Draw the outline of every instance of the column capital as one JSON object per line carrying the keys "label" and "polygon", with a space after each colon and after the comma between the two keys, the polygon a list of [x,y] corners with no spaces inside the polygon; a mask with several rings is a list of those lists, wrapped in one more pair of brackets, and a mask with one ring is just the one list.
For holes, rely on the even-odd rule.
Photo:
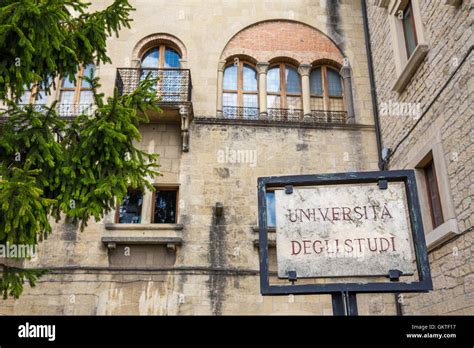
{"label": "column capital", "polygon": [[309,76],[311,71],[312,65],[310,64],[300,64],[298,68],[298,73],[302,76]]}
{"label": "column capital", "polygon": [[225,60],[220,60],[218,63],[218,71],[223,72],[225,68],[226,62]]}
{"label": "column capital", "polygon": [[256,69],[258,74],[266,74],[267,70],[268,70],[269,64],[268,62],[258,62],[256,65]]}

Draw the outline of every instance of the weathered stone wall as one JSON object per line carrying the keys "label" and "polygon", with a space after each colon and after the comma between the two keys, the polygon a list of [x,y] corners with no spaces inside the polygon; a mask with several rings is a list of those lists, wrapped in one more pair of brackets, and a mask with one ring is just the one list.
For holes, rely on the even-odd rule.
{"label": "weathered stone wall", "polygon": [[[164,176],[156,178],[156,182],[180,185],[180,222],[184,229],[172,232],[182,238],[184,244],[176,247],[176,259],[164,257],[162,266],[153,257],[150,264],[143,258],[135,258],[131,269],[125,269],[118,254],[127,244],[121,244],[112,252],[119,262],[113,265],[109,262],[108,250],[100,239],[109,232],[104,224],[114,222],[114,211],[98,224],[92,221],[83,233],[73,226],[61,224],[55,226],[53,235],[41,245],[39,258],[30,262],[29,266],[48,267],[52,271],[39,281],[36,289],[27,287],[20,300],[0,301],[0,314],[332,314],[330,296],[302,296],[264,297],[260,295],[258,272],[259,256],[253,241],[259,237],[253,230],[257,223],[257,196],[256,183],[259,176],[287,174],[304,174],[372,170],[377,170],[377,159],[360,3],[356,1],[318,1],[300,0],[250,1],[138,0],[130,2],[138,9],[133,15],[132,29],[122,31],[120,38],[109,39],[109,50],[113,63],[99,68],[105,94],[112,94],[117,67],[133,67],[133,52],[138,42],[151,34],[163,33],[175,36],[184,44],[186,52],[184,65],[191,70],[193,85],[193,107],[195,119],[190,126],[190,152],[180,152],[180,126],[151,124],[142,127],[142,148],[159,153]],[[311,128],[212,124],[199,122],[198,116],[214,117],[216,113],[217,71],[222,52],[231,38],[241,30],[255,23],[275,19],[293,20],[315,28],[335,41],[352,64],[353,90],[357,125],[343,127]],[[388,294],[370,298],[361,295],[359,305],[362,314],[395,314],[393,295]],[[218,157],[224,152],[239,150],[256,155],[255,161],[231,163]],[[113,233],[134,236],[166,235],[169,231],[120,231]],[[215,218],[213,211],[216,201],[224,204],[224,216]],[[94,7],[101,7],[107,1],[94,1]]]}
{"label": "weathered stone wall", "polygon": [[[404,314],[474,314],[472,226],[474,222],[472,205],[474,168],[473,163],[474,144],[472,140],[473,123],[472,54],[462,62],[473,42],[470,16],[472,11],[472,1],[463,1],[460,7],[451,6],[439,1],[419,0],[423,28],[424,32],[429,48],[428,53],[403,92],[399,94],[391,90],[396,77],[388,15],[387,10],[373,5],[368,7],[370,32],[372,44],[377,92],[379,107],[383,103],[396,102],[417,104],[421,106],[421,118],[386,114],[380,116],[383,146],[395,150],[389,162],[389,169],[413,168],[417,163],[413,163],[414,154],[430,147],[435,139],[440,139],[444,163],[436,163],[438,172],[447,171],[446,182],[437,177],[440,189],[450,193],[450,199],[444,200],[443,205],[452,205],[460,236],[431,250],[429,257],[434,284],[434,291],[428,294],[405,295],[401,300]],[[423,217],[426,235],[433,230],[426,204]],[[426,194],[419,182],[419,193],[422,198]]]}

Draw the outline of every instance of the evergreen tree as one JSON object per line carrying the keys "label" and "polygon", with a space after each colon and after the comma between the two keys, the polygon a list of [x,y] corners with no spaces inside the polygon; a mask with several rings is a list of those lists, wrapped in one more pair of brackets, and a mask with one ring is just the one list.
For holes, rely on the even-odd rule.
{"label": "evergreen tree", "polygon": [[[0,113],[0,243],[36,245],[52,232],[51,221],[63,218],[80,225],[82,231],[90,218],[102,219],[127,192],[128,187],[154,189],[147,179],[159,175],[156,155],[148,154],[134,146],[134,142],[140,141],[139,124],[147,121],[147,110],[158,110],[156,103],[155,80],[148,75],[134,92],[120,97],[116,88],[112,97],[106,98],[97,92],[100,86],[97,78],[87,77],[84,79],[91,84],[94,96],[94,112],[90,115],[82,114],[67,122],[61,119],[56,109],[56,103],[38,110],[34,105],[21,106],[16,103],[27,86],[39,86],[47,91],[55,87],[49,83],[57,76],[68,76],[73,81],[79,66],[93,62],[100,64],[111,62],[106,53],[106,39],[113,34],[117,35],[122,27],[129,27],[131,7],[127,0],[116,0],[104,10],[91,13],[87,11],[89,5],[79,0],[3,0],[0,4],[0,101],[6,106]],[[0,289],[4,297],[19,297],[26,281],[32,286],[45,270],[23,269],[0,263]]]}

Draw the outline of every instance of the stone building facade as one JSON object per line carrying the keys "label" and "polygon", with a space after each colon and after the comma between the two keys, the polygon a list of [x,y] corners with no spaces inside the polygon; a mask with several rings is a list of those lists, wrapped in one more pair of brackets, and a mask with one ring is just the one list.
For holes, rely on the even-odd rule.
{"label": "stone building facade", "polygon": [[[440,1],[412,0],[410,3],[418,44],[409,58],[404,50],[404,35],[401,18],[406,12],[407,1],[379,1],[368,7],[368,14],[379,114],[381,135],[383,147],[390,150],[387,160],[387,169],[416,169],[419,195],[433,281],[434,290],[429,293],[405,295],[399,299],[405,314],[474,314],[473,229],[474,218],[472,205],[473,187],[473,137],[472,22],[473,1]],[[436,199],[442,207],[436,222],[431,215],[434,209],[429,198],[430,188],[426,176],[427,168],[431,162],[435,168],[438,191]]]}
{"label": "stone building facade", "polygon": [[[113,64],[97,67],[95,72],[101,79],[103,93],[110,95],[116,86],[121,94],[131,91],[147,72],[161,78],[156,90],[162,98],[159,105],[164,112],[151,116],[151,122],[141,126],[141,148],[159,154],[162,176],[153,179],[158,192],[131,192],[128,203],[134,201],[141,214],[125,205],[99,222],[91,221],[84,233],[68,223],[57,224],[48,240],[41,244],[38,257],[28,262],[28,267],[44,267],[50,270],[34,288],[26,287],[21,299],[0,301],[0,314],[148,314],[171,315],[213,314],[332,314],[331,296],[327,295],[264,297],[260,295],[257,220],[257,177],[273,175],[326,173],[377,170],[379,159],[361,1],[293,0],[251,1],[131,0],[134,7],[132,28],[109,40],[108,49]],[[405,313],[472,313],[472,280],[470,192],[472,173],[472,146],[470,138],[468,61],[464,63],[462,56],[468,47],[468,0],[458,7],[420,0],[418,7],[427,13],[421,15],[429,48],[413,77],[399,92],[392,91],[394,81],[403,69],[403,60],[394,62],[390,40],[389,14],[384,1],[368,2],[368,13],[383,146],[394,149],[412,124],[412,120],[380,115],[381,103],[390,100],[422,103],[422,111],[456,68],[450,68],[451,59],[458,58],[459,68],[447,88],[390,158],[388,168],[414,168],[423,146],[437,146],[433,158],[443,157],[444,174],[442,194],[446,196],[446,229],[456,229],[450,234],[433,230],[424,218],[425,228],[433,249],[430,254],[435,287],[433,293],[395,298],[393,294],[358,295],[359,314],[395,314],[398,301]],[[50,99],[64,99],[63,107],[74,112],[78,106],[67,107],[67,89],[61,88]],[[275,250],[270,248],[270,270],[276,267]],[[104,7],[109,0],[93,1],[92,9]],[[77,90],[73,101],[80,104],[83,91]],[[275,239],[271,229],[268,238]]]}

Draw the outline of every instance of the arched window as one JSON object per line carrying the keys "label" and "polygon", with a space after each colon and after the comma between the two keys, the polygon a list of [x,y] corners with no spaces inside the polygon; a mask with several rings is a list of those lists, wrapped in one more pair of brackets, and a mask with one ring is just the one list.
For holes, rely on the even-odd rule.
{"label": "arched window", "polygon": [[299,110],[302,109],[301,84],[300,77],[296,68],[282,63],[270,68],[267,73],[267,105],[269,109],[275,108]]}
{"label": "arched window", "polygon": [[254,67],[243,61],[238,61],[228,66],[224,69],[223,88],[223,114],[228,117],[237,117],[252,118],[258,116],[258,90],[257,73]]}
{"label": "arched window", "polygon": [[326,65],[322,65],[314,68],[310,75],[311,110],[316,111],[328,110],[333,111],[345,111],[344,102],[344,95],[342,79],[338,71],[334,68]]}
{"label": "arched window", "polygon": [[61,84],[59,111],[61,116],[73,116],[90,111],[93,103],[93,96],[92,87],[90,83],[83,78],[85,77],[94,78],[95,68],[94,64],[88,64],[85,66],[80,66],[75,76],[75,80],[71,80],[67,77],[63,77]]}
{"label": "arched window", "polygon": [[182,93],[181,89],[182,83],[180,79],[181,73],[179,69],[181,56],[175,49],[161,44],[160,46],[152,48],[145,52],[141,59],[141,79],[143,79],[149,74],[151,74],[153,78],[158,78],[158,82],[156,88],[157,92],[161,98],[161,101],[179,101]]}
{"label": "arched window", "polygon": [[152,48],[145,52],[141,60],[141,68],[159,68],[161,69],[166,68],[180,68],[180,55],[174,48],[168,47],[164,45],[160,45],[160,46]]}

